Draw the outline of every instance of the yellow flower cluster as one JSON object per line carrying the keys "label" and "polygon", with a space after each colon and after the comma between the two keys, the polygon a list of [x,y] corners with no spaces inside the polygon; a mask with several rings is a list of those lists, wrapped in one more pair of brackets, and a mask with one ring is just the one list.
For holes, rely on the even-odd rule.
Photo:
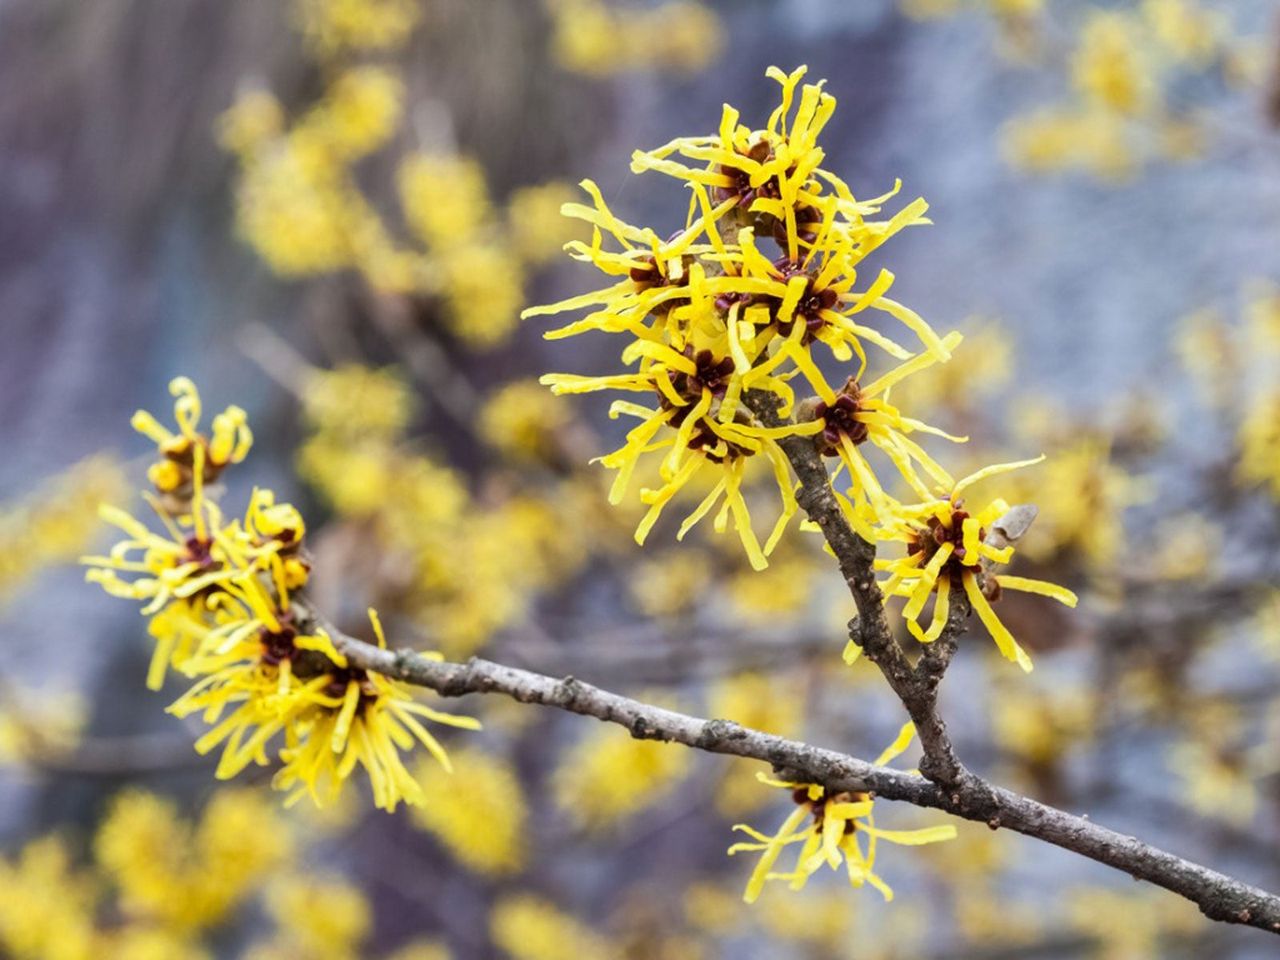
{"label": "yellow flower cluster", "polygon": [[[126,534],[107,555],[86,557],[87,577],[112,595],[140,602],[156,644],[147,680],[150,689],[160,689],[171,667],[194,683],[169,709],[178,716],[197,714],[212,728],[195,744],[200,754],[222,747],[216,776],[229,779],[251,764],[267,765],[276,751],[282,763],[273,783],[289,793],[288,804],[308,794],[318,805],[332,799],[359,765],[367,772],[377,806],[393,810],[400,800],[421,804],[424,795],[399,755],[419,742],[447,767],[444,750],[422,721],[475,729],[475,720],[443,713],[415,701],[407,686],[350,665],[298,595],[310,577],[302,516],[267,489],[255,489],[243,519],[226,519],[209,489],[228,465],[242,461],[252,443],[243,411],[233,406],[213,418],[210,436],[200,433],[201,401],[193,382],[180,377],[171,383],[178,430],[172,431],[141,410],[133,419],[134,427],[156,443],[160,457],[148,472],[157,492],[143,494],[161,525],[160,533],[119,508],[103,506],[102,516]],[[376,613],[368,611],[379,643],[385,643]]]}
{"label": "yellow flower cluster", "polygon": [[1280,360],[1280,293],[1273,283],[1252,281],[1244,286],[1241,324],[1232,325],[1218,309],[1201,309],[1183,319],[1175,346],[1186,371],[1212,404],[1233,418],[1239,452],[1235,472],[1237,482],[1248,487],[1260,486],[1280,502],[1280,389],[1276,389],[1274,371]]}
{"label": "yellow flower cluster", "polygon": [[[1039,459],[989,466],[956,482],[947,499],[914,507],[897,507],[896,516],[873,534],[878,541],[906,543],[907,557],[875,560],[875,568],[889,571],[890,579],[881,587],[886,595],[906,597],[903,615],[910,632],[922,643],[936,641],[947,621],[951,589],[962,588],[1003,656],[1029,672],[1032,667],[1030,659],[990,606],[1006,588],[1049,596],[1073,608],[1078,600],[1072,591],[1045,581],[992,573],[991,564],[1006,564],[1013,558],[1014,546],[995,547],[986,542],[988,530],[1011,508],[1007,502],[996,498],[980,511],[966,511],[961,495],[966,488],[988,477],[1036,463]],[[921,627],[919,620],[930,594],[936,595],[929,628]],[[855,659],[861,651],[850,641],[845,660]]]}
{"label": "yellow flower cluster", "polygon": [[228,917],[290,853],[290,836],[263,796],[255,790],[219,790],[204,810],[198,825],[182,821],[174,804],[151,793],[135,790],[118,795],[97,833],[95,847],[97,862],[119,889],[121,909],[129,916],[140,918],[185,935],[214,926]]}
{"label": "yellow flower cluster", "polygon": [[1241,481],[1247,484],[1265,486],[1273,499],[1280,502],[1280,390],[1273,390],[1260,396],[1250,405],[1240,426],[1239,439],[1241,454],[1238,467],[1238,474]]}
{"label": "yellow flower cluster", "polygon": [[397,47],[405,42],[419,20],[422,6],[414,0],[293,0],[294,12],[300,29],[308,43],[321,54],[333,55],[347,51],[371,51]]}
{"label": "yellow flower cluster", "polygon": [[1144,0],[1136,10],[1087,8],[1067,67],[1070,98],[1061,104],[1043,108],[1009,123],[1004,135],[1005,156],[1016,166],[1039,174],[1077,169],[1104,179],[1122,179],[1132,174],[1141,164],[1159,156],[1175,159],[1193,158],[1203,151],[1203,136],[1190,114],[1174,105],[1170,90],[1179,77],[1218,70],[1230,79],[1239,70],[1225,18],[1218,12],[1203,8],[1196,0]]}
{"label": "yellow flower cluster", "polygon": [[129,488],[122,467],[115,458],[105,455],[95,455],[81,461],[57,476],[44,481],[39,494],[0,506],[0,602],[4,601],[24,582],[42,570],[58,564],[71,563],[92,544],[92,539],[104,529],[97,512],[99,502],[122,499]]}
{"label": "yellow flower cluster", "polygon": [[0,860],[0,887],[6,894],[0,898],[0,950],[17,960],[86,960],[103,955],[92,918],[96,895],[91,879],[74,869],[69,851],[61,840],[53,836],[29,843],[13,863]]}
{"label": "yellow flower cluster", "polygon": [[176,957],[204,960],[211,955],[201,945],[201,939],[234,919],[236,909],[261,891],[271,876],[296,852],[287,826],[258,792],[244,789],[218,789],[195,822],[181,818],[172,802],[136,788],[115,796],[94,837],[92,862],[82,868],[73,865],[72,848],[55,834],[30,842],[12,862],[0,859],[0,953],[16,960],[96,960],[102,956],[130,960],[169,960]]}
{"label": "yellow flower cluster", "polygon": [[[582,561],[579,542],[563,535],[562,505],[526,495],[513,495],[494,503],[473,498],[462,475],[412,448],[405,439],[412,412],[411,393],[392,371],[346,366],[332,371],[312,370],[302,387],[304,409],[311,433],[298,454],[299,472],[343,518],[373,533],[394,576],[384,592],[402,601],[403,612],[430,631],[434,640],[451,657],[470,655],[499,630],[519,620],[533,594],[575,568]],[[503,440],[500,447],[535,455],[545,446],[558,413],[543,422],[535,415],[547,403],[521,404],[519,391],[511,398],[499,392],[480,417],[483,434]]]}
{"label": "yellow flower cluster", "polygon": [[431,804],[413,809],[413,820],[440,840],[460,863],[481,875],[500,876],[516,873],[524,866],[527,854],[526,823],[528,811],[515,768],[504,759],[477,749],[463,749],[452,753],[454,772],[449,778],[437,765],[422,763],[417,771],[419,781],[433,800]]}
{"label": "yellow flower cluster", "polygon": [[273,940],[249,952],[248,960],[351,960],[364,955],[360,946],[372,927],[372,909],[360,889],[338,877],[307,875],[287,875],[276,880],[266,889],[266,907],[278,930]]}
{"label": "yellow flower cluster", "polygon": [[24,764],[64,753],[75,748],[88,715],[88,705],[80,695],[40,689],[29,691],[7,681],[0,681],[0,694],[4,695],[0,708],[0,764]]}
{"label": "yellow flower cluster", "polygon": [[530,894],[509,894],[497,900],[490,917],[490,935],[493,942],[513,960],[563,960],[567,957],[587,958],[602,958],[619,955],[610,943],[580,922],[562,912],[548,901]]}
{"label": "yellow flower cluster", "polygon": [[[593,242],[568,244],[573,255],[619,280],[602,290],[524,312],[529,317],[587,308],[588,316],[548,335],[555,338],[595,330],[626,336],[623,362],[639,364],[635,372],[595,378],[555,373],[542,379],[560,394],[609,389],[649,394],[656,406],[615,400],[610,415],[639,418],[624,447],[601,459],[619,472],[609,499],[622,500],[641,457],[661,449],[660,486],[640,492],[649,509],[635,536],[642,543],[667,503],[701,472],[721,478],[682,524],[679,537],[718,506],[714,527],[722,532],[731,520],[754,567],[762,569],[797,506],[779,438],[820,434],[830,454],[841,456],[855,482],[856,510],[886,496],[856,446],[868,439],[883,451],[919,493],[927,490],[914,465],[942,484],[951,479],[907,434],[937,431],[900,414],[883,396],[902,378],[949,356],[960,335],[940,339],[918,315],[885,295],[895,278],[885,269],[863,290],[856,289],[860,262],[906,225],[924,222],[925,202],[918,199],[887,221],[868,220],[891,195],[859,203],[842,180],[820,167],[824,154],[816,139],[835,109],[835,100],[818,85],[799,87],[804,68],[787,75],[773,67],[768,74],[782,86],[782,103],[761,131],[740,125],[738,112],[726,105],[718,136],[685,138],[633,156],[633,172],[654,170],[688,183],[693,195],[687,227],[664,242],[653,230],[624,223],[611,212],[594,182],[582,182],[593,205],[569,204],[563,212],[593,225]],[[791,413],[795,394],[788,381],[800,374],[818,394],[822,403],[807,422],[770,429],[755,422],[742,400],[747,390],[773,393],[784,416]],[[762,548],[752,527],[743,490],[748,464],[764,459],[775,478],[783,509]],[[913,355],[858,316],[869,309],[887,312],[919,337],[926,351]],[[828,384],[810,353],[821,342],[837,360],[859,359],[858,373],[837,391]],[[903,362],[868,385],[858,383],[866,367],[868,342]],[[782,255],[771,258],[762,251],[765,243],[777,243]],[[689,167],[672,156],[705,162],[705,167]],[[605,249],[605,233],[621,250]]]}
{"label": "yellow flower cluster", "polygon": [[307,41],[325,61],[332,79],[322,96],[291,123],[277,98],[262,89],[244,92],[219,121],[220,141],[239,161],[240,176],[235,200],[239,232],[276,273],[289,277],[355,271],[376,291],[436,298],[442,303],[444,320],[455,335],[482,348],[507,338],[517,324],[525,266],[546,262],[572,235],[555,211],[569,188],[553,182],[515,192],[506,215],[491,202],[483,171],[474,159],[447,154],[407,153],[396,166],[400,205],[410,236],[400,238],[357,179],[354,165],[388,146],[401,126],[405,92],[399,74],[390,66],[363,62],[357,54],[400,48],[416,23],[421,8],[411,0],[296,0],[298,23]]}
{"label": "yellow flower cluster", "polygon": [[565,752],[552,776],[555,803],[578,828],[593,832],[604,832],[615,828],[665,799],[690,770],[690,751],[656,741],[633,738],[626,731],[610,726],[601,726]]}
{"label": "yellow flower cluster", "polygon": [[319,101],[291,127],[287,127],[283,109],[272,95],[262,90],[245,93],[220,121],[220,140],[241,162],[241,178],[236,194],[237,223],[243,236],[273,270],[285,276],[299,276],[355,268],[389,279],[408,272],[378,215],[356,185],[349,165],[381,147],[398,126],[403,94],[399,80],[384,68],[360,65],[339,74]]}
{"label": "yellow flower cluster", "polygon": [[[768,880],[785,880],[793,891],[803,888],[810,877],[825,865],[835,870],[843,863],[851,886],[858,888],[869,883],[889,901],[894,893],[874,871],[878,841],[916,846],[955,838],[956,827],[947,825],[905,831],[876,828],[873,814],[874,800],[869,795],[843,792],[832,793],[820,785],[779,781],[760,776],[761,782],[791,791],[795,808],[773,835],[766,835],[742,823],[733,828],[748,835],[752,842],[740,842],[729,848],[730,855],[741,852],[760,853],[743,898],[749,903],[756,901]],[[874,762],[879,767],[901,754],[914,738],[915,728],[908,722],[891,745]],[[779,856],[797,843],[799,847],[795,867],[789,872],[773,872]]]}
{"label": "yellow flower cluster", "polygon": [[576,72],[596,76],[641,69],[691,73],[702,69],[717,58],[723,45],[725,29],[714,12],[695,0],[666,0],[655,5],[642,6],[633,2],[615,9],[603,0],[544,0],[553,20],[552,52],[561,66]]}
{"label": "yellow flower cluster", "polygon": [[[1013,549],[984,541],[1008,505],[999,499],[972,517],[959,499],[967,485],[1033,461],[989,467],[957,482],[912,438],[924,433],[962,441],[903,413],[889,397],[896,385],[949,357],[962,340],[958,332],[939,337],[919,315],[887,295],[895,277],[887,269],[863,280],[863,260],[906,226],[924,223],[927,204],[919,198],[886,220],[873,219],[894,192],[860,202],[843,180],[826,168],[818,137],[837,105],[821,84],[802,84],[803,66],[788,75],[773,67],[767,74],[781,86],[781,101],[763,129],[753,130],[726,104],[717,135],[679,138],[654,150],[633,153],[632,172],[655,171],[683,182],[691,193],[686,227],[667,239],[618,219],[593,181],[582,182],[592,204],[567,204],[563,213],[592,225],[592,240],[567,245],[573,257],[592,264],[615,281],[603,289],[525,311],[526,317],[586,310],[586,316],[546,335],[553,339],[596,330],[625,338],[622,361],[635,369],[607,376],[549,374],[542,378],[558,394],[613,390],[642,395],[649,403],[615,400],[609,414],[638,419],[622,447],[599,460],[617,472],[609,500],[621,503],[641,465],[656,460],[657,484],[641,488],[640,499],[649,507],[634,536],[642,544],[666,505],[697,480],[711,487],[678,528],[677,540],[709,514],[718,533],[733,525],[754,569],[763,569],[797,507],[793,480],[779,440],[810,437],[821,454],[837,459],[851,486],[836,495],[854,529],[864,540],[906,542],[908,557],[880,563],[890,574],[884,593],[906,598],[905,619],[922,643],[935,640],[946,620],[950,588],[964,589],[1004,654],[1029,669],[1029,662],[987,602],[1001,589],[989,566],[1010,560]],[[774,481],[782,508],[762,546],[752,526],[746,492],[748,468],[763,461]],[[889,492],[865,452],[874,447],[918,502],[902,503]],[[818,367],[819,344],[841,364],[856,359],[855,370],[837,390]],[[897,321],[920,342],[914,354],[873,325],[875,312]],[[1046,594],[1073,605],[1073,593],[1038,581],[1002,576],[1003,586]],[[889,355],[897,364],[869,380],[867,344]],[[770,427],[756,417],[761,402],[773,406],[786,422]],[[937,594],[929,629],[917,623],[925,604]],[[802,381],[818,396],[796,403],[796,383]]]}

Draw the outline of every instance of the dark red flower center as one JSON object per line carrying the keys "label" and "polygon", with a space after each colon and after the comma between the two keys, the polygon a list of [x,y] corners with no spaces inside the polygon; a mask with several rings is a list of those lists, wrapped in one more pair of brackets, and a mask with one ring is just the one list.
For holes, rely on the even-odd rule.
{"label": "dark red flower center", "polygon": [[842,437],[847,437],[855,446],[867,440],[869,432],[867,424],[855,418],[860,410],[858,384],[851,379],[837,396],[831,405],[821,400],[815,408],[815,419],[821,420],[824,425],[822,433],[818,435],[818,443],[822,453],[828,456],[838,455],[842,442]]}

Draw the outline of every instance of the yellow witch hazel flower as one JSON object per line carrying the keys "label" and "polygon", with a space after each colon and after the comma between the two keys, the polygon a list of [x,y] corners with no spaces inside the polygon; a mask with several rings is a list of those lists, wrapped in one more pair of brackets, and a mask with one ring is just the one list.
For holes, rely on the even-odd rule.
{"label": "yellow witch hazel flower", "polygon": [[245,412],[239,406],[229,406],[212,420],[211,436],[207,438],[198,432],[202,411],[200,397],[193,382],[187,377],[178,377],[171,382],[170,391],[176,399],[174,409],[177,432],[170,431],[144,410],[136,412],[131,421],[133,428],[156,443],[161,459],[149,468],[147,477],[161,493],[188,496],[199,497],[202,486],[216,481],[226,467],[243,461],[252,446],[252,434],[247,425]]}
{"label": "yellow witch hazel flower", "polygon": [[[286,801],[289,806],[308,793],[319,806],[333,800],[357,764],[364,768],[372,785],[376,806],[392,811],[400,799],[417,806],[426,801],[420,786],[404,765],[399,753],[421,743],[448,772],[452,770],[449,758],[437,739],[428,731],[422,720],[475,731],[481,727],[476,719],[440,712],[415,701],[409,685],[335,661],[328,672],[318,678],[326,681],[316,700],[320,708],[303,727],[287,731],[289,744],[280,754],[285,763],[273,781],[273,787],[293,791]],[[368,611],[380,647],[386,648],[385,636],[375,610]]]}
{"label": "yellow witch hazel flower", "polygon": [[[932,365],[937,359],[932,353],[921,353],[864,386],[851,377],[839,391],[834,391],[816,366],[808,374],[809,381],[817,391],[818,401],[812,410],[813,420],[823,426],[816,440],[820,452],[827,456],[838,456],[853,482],[851,490],[857,499],[869,504],[876,515],[882,512],[887,496],[859,448],[862,443],[869,442],[886,454],[914,491],[923,497],[931,498],[933,493],[914,467],[917,462],[933,482],[950,488],[954,478],[907,435],[917,431],[960,442],[968,438],[955,437],[903,414],[886,399],[892,387],[913,373]],[[850,508],[846,512],[854,526],[867,540],[874,540],[874,534],[864,520],[865,512]],[[961,342],[960,334],[952,332],[942,343],[951,350]]]}
{"label": "yellow witch hazel flower", "polygon": [[[680,179],[692,190],[686,226],[664,241],[653,229],[625,223],[611,211],[594,182],[582,181],[593,204],[566,204],[561,212],[593,226],[592,242],[572,241],[565,247],[575,259],[590,263],[616,281],[606,288],[524,311],[526,317],[585,310],[587,315],[545,335],[554,339],[594,330],[630,338],[621,358],[633,371],[601,377],[550,373],[541,380],[559,394],[614,390],[648,395],[650,404],[615,400],[609,414],[639,419],[623,446],[599,461],[618,472],[609,499],[621,503],[643,457],[660,451],[659,484],[639,493],[649,508],[635,534],[642,544],[666,505],[703,474],[716,478],[703,500],[685,517],[677,540],[715,508],[715,530],[724,533],[731,520],[754,568],[762,569],[797,507],[780,438],[830,433],[832,451],[845,455],[870,436],[912,480],[914,460],[944,486],[951,480],[906,434],[914,431],[937,432],[899,414],[879,393],[911,373],[949,357],[960,335],[940,338],[918,314],[885,296],[895,277],[885,269],[860,289],[858,267],[866,256],[907,225],[924,223],[925,201],[914,201],[886,222],[871,219],[896,191],[869,201],[858,201],[843,180],[820,167],[825,156],[816,139],[836,107],[820,83],[800,86],[806,67],[788,74],[772,67],[767,74],[782,86],[781,102],[762,131],[738,124],[739,112],[726,105],[718,135],[678,139],[632,158],[632,172],[656,171]],[[839,402],[814,362],[811,345],[821,342],[841,361],[859,360],[855,383],[866,371],[868,342],[903,364],[857,394]],[[747,390],[774,395],[781,417],[792,413],[795,376],[803,376],[834,411],[832,415],[771,428],[758,422],[743,400]],[[782,502],[779,515],[762,546],[753,528],[744,491],[751,463],[766,462]],[[879,311],[904,324],[920,341],[924,351],[915,355],[858,316],[869,310]],[[878,498],[880,489],[855,452],[847,461],[867,491]],[[847,419],[854,435],[847,444],[838,440]],[[762,243],[773,242],[782,255],[765,255]]]}
{"label": "yellow witch hazel flower", "polygon": [[[989,466],[955,482],[948,497],[911,505],[891,504],[882,527],[875,532],[877,540],[905,542],[908,556],[895,559],[877,558],[874,566],[891,574],[882,587],[885,597],[906,597],[903,616],[911,633],[923,644],[937,640],[946,624],[952,590],[963,589],[1003,656],[1030,672],[1032,662],[990,606],[1005,588],[1049,596],[1073,608],[1077,602],[1076,594],[1065,588],[1043,581],[1001,574],[998,578],[988,570],[992,564],[1007,564],[1013,558],[1014,546],[994,546],[986,541],[994,523],[1011,510],[1009,504],[998,498],[974,514],[967,510],[961,496],[968,487],[991,476],[1038,463],[1044,458]],[[930,594],[936,596],[929,627],[922,627],[919,620]],[[850,663],[861,652],[851,640],[844,657]]]}
{"label": "yellow witch hazel flower", "polygon": [[[167,431],[149,414],[138,412],[133,425],[157,443],[163,459],[148,472],[160,496],[145,495],[166,532],[162,535],[119,508],[103,506],[103,516],[126,534],[107,555],[83,558],[91,568],[85,576],[111,594],[139,601],[156,644],[146,683],[159,690],[171,666],[194,683],[168,710],[179,716],[198,714],[211,728],[195,745],[200,754],[222,748],[216,776],[230,779],[251,764],[269,765],[275,752],[283,763],[273,785],[289,792],[288,805],[309,794],[318,805],[331,801],[358,766],[366,770],[377,807],[393,810],[400,801],[422,804],[423,792],[400,755],[420,744],[448,769],[448,756],[423,721],[476,730],[477,721],[436,711],[415,701],[407,686],[352,666],[299,596],[309,579],[310,565],[304,548],[305,524],[299,512],[267,490],[254,490],[243,519],[225,520],[209,486],[228,464],[242,461],[251,440],[243,411],[233,406],[213,420],[211,437],[199,433],[200,398],[192,381],[179,378],[172,383],[178,432]],[[368,611],[379,644],[386,642],[375,611]]]}
{"label": "yellow witch hazel flower", "polygon": [[[759,775],[760,782],[791,791],[796,807],[772,836],[742,823],[733,828],[751,837],[751,842],[735,843],[728,851],[730,855],[748,852],[761,854],[745,890],[743,901],[753,904],[769,880],[786,881],[792,890],[802,890],[810,877],[825,865],[836,871],[843,862],[851,886],[859,888],[868,883],[890,901],[894,891],[874,872],[879,840],[904,845],[922,845],[956,838],[956,828],[949,824],[913,830],[886,830],[876,827],[873,814],[874,800],[866,793],[830,792],[821,785],[780,781]],[[882,766],[901,754],[910,744],[916,730],[910,722],[902,728],[897,738],[874,762]],[[773,868],[786,848],[799,844],[795,866],[791,872],[775,872]]]}

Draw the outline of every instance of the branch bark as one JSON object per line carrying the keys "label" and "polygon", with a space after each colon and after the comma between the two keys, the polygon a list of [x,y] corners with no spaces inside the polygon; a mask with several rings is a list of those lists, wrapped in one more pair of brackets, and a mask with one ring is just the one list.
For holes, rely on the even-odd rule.
{"label": "branch bark", "polygon": [[[865,655],[878,667],[914,722],[924,753],[920,768],[928,779],[947,785],[976,780],[958,759],[945,725],[937,710],[938,689],[970,611],[963,591],[956,591],[943,634],[927,648],[919,663],[913,666],[894,637],[884,611],[884,600],[873,573],[875,546],[860,537],[852,528],[832,490],[826,465],[810,437],[792,436],[778,440],[801,485],[796,499],[809,518],[819,526],[838,563],[859,614],[849,625],[849,637],[863,649]],[[765,427],[779,427],[785,422],[778,414],[778,397],[757,391],[746,394],[745,402]]]}
{"label": "branch bark", "polygon": [[792,779],[821,784],[833,791],[869,792],[883,798],[936,809],[995,828],[1002,827],[1059,846],[1169,890],[1195,903],[1208,918],[1280,933],[1280,897],[1117,832],[971,776],[949,786],[906,772],[873,765],[853,756],[757,731],[723,719],[703,719],[640,702],[596,687],[569,676],[560,679],[475,658],[465,663],[440,662],[403,650],[391,652],[331,630],[336,644],[354,665],[453,697],[476,693],[504,695],[523,703],[540,704],[620,725],[637,738],[672,742],[714,753],[760,760]]}
{"label": "branch bark", "polygon": [[[560,679],[476,658],[464,664],[432,660],[407,650],[389,651],[352,638],[318,620],[353,665],[455,698],[474,693],[503,695],[524,703],[540,704],[617,724],[637,738],[677,743],[705,751],[763,761],[789,779],[819,784],[831,791],[862,792],[938,810],[997,829],[1003,827],[1071,851],[1164,888],[1194,903],[1210,919],[1280,933],[1280,897],[1138,840],[992,784],[968,771],[957,757],[937,707],[938,690],[971,611],[961,591],[953,601],[944,631],[913,665],[891,632],[873,571],[875,547],[855,534],[834,495],[823,459],[809,438],[790,437],[778,440],[801,484],[796,500],[823,533],[838,562],[859,615],[850,623],[850,636],[878,666],[914,721],[924,752],[920,775],[877,766],[849,755],[753,730],[723,719],[701,719],[618,695],[567,676]],[[780,425],[775,399],[755,393],[745,400],[765,426]]]}

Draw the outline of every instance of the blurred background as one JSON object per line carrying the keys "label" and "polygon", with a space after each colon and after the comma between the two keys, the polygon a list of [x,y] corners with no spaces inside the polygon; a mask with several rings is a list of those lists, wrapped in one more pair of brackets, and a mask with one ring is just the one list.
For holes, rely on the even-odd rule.
{"label": "blurred background", "polygon": [[[543,371],[612,372],[618,357],[608,338],[549,343],[518,311],[597,284],[559,251],[577,232],[557,210],[591,176],[619,215],[665,234],[682,225],[686,201],[671,183],[628,173],[630,151],[716,129],[724,100],[762,127],[777,96],[764,68],[806,63],[840,103],[823,140],[830,166],[863,198],[892,188],[929,199],[934,226],[901,234],[875,256],[896,273],[898,295],[937,328],[966,334],[953,362],[904,386],[899,404],[973,440],[944,454],[959,476],[980,463],[1046,453],[1050,459],[994,493],[1040,505],[1017,572],[1070,585],[1083,597],[1077,612],[1007,595],[1000,612],[1037,662],[1026,679],[977,631],[965,641],[942,694],[961,756],[983,775],[1268,888],[1280,887],[1280,356],[1280,25],[1268,0],[723,0],[295,0],[268,4],[237,0],[7,0],[0,5],[0,957],[20,958],[630,958],[1106,958],[1275,956],[1264,933],[1210,926],[1185,902],[1067,853],[970,823],[955,842],[886,853],[880,872],[899,894],[891,904],[824,874],[801,893],[771,888],[753,908],[739,899],[751,863],[725,857],[736,821],[774,830],[790,803],[754,780],[757,766],[630,739],[624,730],[491,698],[462,704],[486,732],[450,741],[457,774],[421,767],[431,806],[383,815],[353,790],[339,809],[282,811],[265,770],[219,785],[184,724],[163,711],[180,690],[144,691],[150,643],[135,608],[84,584],[75,559],[105,543],[97,502],[131,503],[149,444],[127,428],[135,408],[165,412],[171,376],[195,378],[209,408],[246,407],[258,441],[226,497],[239,506],[256,482],[297,503],[310,523],[316,604],[361,636],[366,605],[378,606],[398,642],[574,676],[670,705],[873,757],[894,737],[903,716],[872,665],[840,663],[850,600],[814,536],[792,532],[765,573],[751,573],[735,540],[704,531],[677,548],[672,522],[635,546],[636,508],[607,509],[603,471],[587,462],[621,437],[600,398],[552,398],[535,380]],[[877,811],[888,827],[922,826],[939,818],[907,807]]]}

